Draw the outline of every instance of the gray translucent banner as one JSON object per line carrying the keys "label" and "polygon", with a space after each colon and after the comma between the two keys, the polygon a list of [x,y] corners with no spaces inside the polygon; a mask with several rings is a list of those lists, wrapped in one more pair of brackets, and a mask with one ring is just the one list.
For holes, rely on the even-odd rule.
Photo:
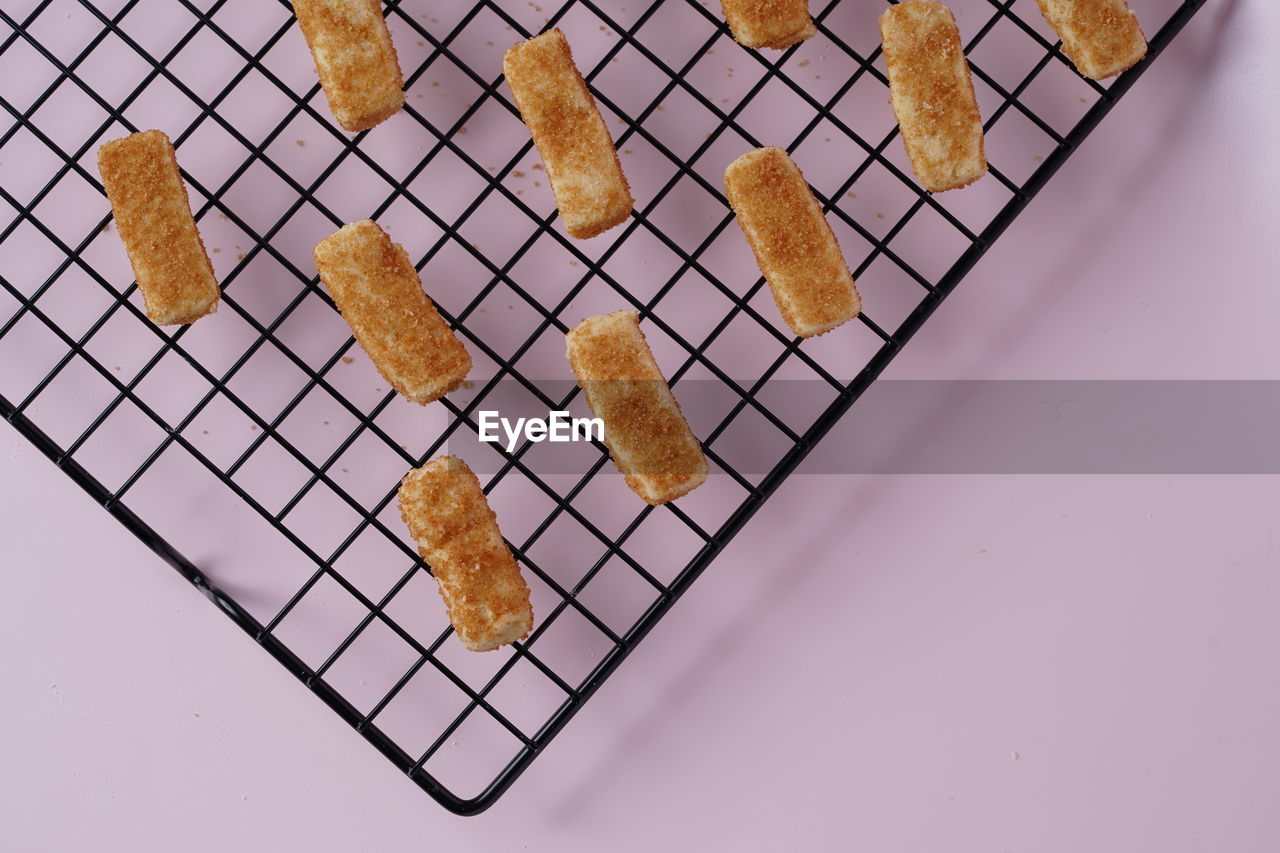
{"label": "gray translucent banner", "polygon": [[[798,472],[808,474],[1280,474],[1280,380],[882,380],[874,384],[804,460]],[[769,472],[793,446],[793,440],[779,425],[801,435],[839,396],[833,387],[820,380],[779,380],[768,382],[751,395],[713,379],[678,382],[673,389],[695,433],[708,448],[713,470],[722,465],[754,479]],[[521,436],[514,451],[538,474],[582,474],[601,459],[599,445],[580,441],[531,443]],[[504,380],[483,396],[471,420],[485,410],[513,425],[518,418],[548,419],[548,405],[514,380]],[[481,443],[473,426],[464,424],[453,434],[448,451],[466,459],[478,473],[495,473],[506,458],[510,432],[495,426],[501,444]],[[538,382],[537,389],[577,419],[592,416],[571,381]]]}

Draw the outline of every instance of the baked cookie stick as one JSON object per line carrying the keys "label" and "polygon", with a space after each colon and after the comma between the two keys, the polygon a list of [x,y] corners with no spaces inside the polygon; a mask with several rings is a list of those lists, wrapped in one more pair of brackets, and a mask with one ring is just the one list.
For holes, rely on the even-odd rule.
{"label": "baked cookie stick", "polygon": [[784,49],[811,37],[817,31],[809,14],[808,0],[721,0],[724,13],[734,39],[744,47]]}
{"label": "baked cookie stick", "polygon": [[125,245],[149,318],[158,325],[188,324],[216,310],[221,292],[190,209],[189,200],[169,137],[159,130],[148,130],[106,143],[99,150],[98,165],[120,236]]}
{"label": "baked cookie stick", "polygon": [[862,305],[850,271],[821,208],[797,166],[782,148],[764,147],[741,156],[726,167],[725,182],[728,198],[784,319],[797,336],[808,337],[821,334],[857,316]]}
{"label": "baked cookie stick", "polygon": [[954,16],[944,3],[933,0],[906,0],[888,8],[879,18],[891,92],[891,100],[909,158],[920,182],[928,191],[937,192],[962,187],[980,178],[987,170],[981,117]]}
{"label": "baked cookie stick", "polygon": [[1083,76],[1098,80],[1113,76],[1129,69],[1146,55],[1147,42],[1136,17],[1124,0],[1038,0],[1042,14],[1063,42],[1063,50]]}
{"label": "baked cookie stick", "polygon": [[543,161],[562,218],[570,236],[581,239],[590,238],[626,220],[634,203],[609,132],[592,96],[573,61],[568,42],[559,29],[553,29],[510,48],[505,54],[503,68],[521,115]]}
{"label": "baked cookie stick", "polygon": [[701,447],[691,431],[638,326],[638,314],[634,311],[620,311],[584,320],[567,334],[567,357],[594,415],[604,422],[604,440],[618,469],[624,474],[628,486],[648,503],[658,505],[682,496],[704,482],[709,469]]}
{"label": "baked cookie stick", "polygon": [[471,651],[488,651],[527,637],[533,624],[529,589],[502,535],[476,476],[462,459],[446,455],[412,471],[403,479],[398,493],[401,516],[417,543],[419,553],[429,565],[438,583],[451,623],[463,644]]}
{"label": "baked cookie stick", "polygon": [[382,0],[293,0],[294,11],[314,59],[320,80],[334,118],[347,132],[358,132],[372,128],[398,111],[404,103],[403,78],[394,46],[382,12]]}
{"label": "baked cookie stick", "polygon": [[316,246],[313,254],[322,280],[364,351],[390,385],[409,400],[422,404],[429,403],[460,386],[473,364],[468,353],[423,290],[421,281],[406,251],[369,219],[346,225]]}

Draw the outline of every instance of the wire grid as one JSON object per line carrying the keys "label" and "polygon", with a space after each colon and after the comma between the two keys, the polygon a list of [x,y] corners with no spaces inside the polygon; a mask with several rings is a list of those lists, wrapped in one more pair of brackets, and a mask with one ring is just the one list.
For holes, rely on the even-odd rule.
{"label": "wire grid", "polygon": [[[503,793],[875,377],[1092,128],[1200,7],[1204,0],[1139,0],[1134,5],[1152,38],[1149,59],[1107,86],[1077,76],[1029,0],[965,0],[955,3],[985,118],[992,174],[970,189],[935,197],[917,188],[895,136],[872,3],[815,2],[816,37],[779,55],[738,49],[715,10],[695,1],[577,0],[539,5],[387,3],[409,95],[402,117],[351,140],[333,127],[287,3],[37,0],[0,8],[0,99],[7,124],[0,138],[0,411],[68,474],[210,598],[420,786],[455,813],[481,812]],[[565,376],[562,334],[586,313],[634,307],[677,394],[703,380],[730,390],[724,405],[693,424],[714,467],[709,483],[672,506],[644,507],[620,485],[602,448],[585,473],[541,473],[534,444],[501,455],[484,486],[533,588],[537,626],[527,641],[482,657],[459,652],[426,571],[394,514],[398,476],[443,451],[506,382],[544,409],[582,408],[577,389],[554,391],[541,378]],[[476,358],[474,386],[424,410],[383,389],[313,275],[309,247],[346,220],[374,217],[408,248],[436,302]],[[158,125],[172,135],[207,243],[241,241],[235,262],[214,254],[225,296],[219,315],[173,331],[147,323],[111,223],[92,160],[102,140]],[[537,158],[499,73],[502,49],[548,26],[562,26],[611,126],[638,201],[633,218],[604,237],[582,244],[561,234],[547,187],[532,188]],[[867,311],[854,325],[802,344],[783,328],[721,193],[720,172],[731,157],[764,143],[786,146],[814,186],[854,268]],[[205,512],[217,493],[243,510],[235,538],[265,529],[296,571],[224,577],[200,569],[163,535],[191,537],[182,513]],[[757,472],[735,464],[733,433],[745,422],[773,435],[768,466]],[[769,405],[769,382],[799,376],[822,390],[820,405],[798,413]],[[136,77],[113,78],[102,63],[137,65]],[[203,424],[240,424],[222,445]],[[394,144],[412,133],[419,147]]]}

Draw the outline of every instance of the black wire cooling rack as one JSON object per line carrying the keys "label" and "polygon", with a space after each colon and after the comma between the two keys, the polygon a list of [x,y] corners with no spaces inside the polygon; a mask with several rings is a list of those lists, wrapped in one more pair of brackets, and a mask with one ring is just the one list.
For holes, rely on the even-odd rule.
{"label": "black wire cooling rack", "polygon": [[[988,133],[991,174],[973,188],[934,197],[916,187],[894,134],[872,0],[816,1],[817,37],[784,53],[745,51],[732,43],[714,5],[687,0],[542,0],[539,4],[388,2],[387,11],[410,93],[402,116],[352,140],[333,127],[287,4],[228,0],[7,0],[0,12],[0,270],[0,414],[422,788],[455,813],[477,813],[494,802],[556,735],[872,381],[1204,2],[1200,0],[1136,0],[1151,43],[1148,59],[1107,85],[1076,76],[1030,0],[956,0]],[[552,474],[539,469],[533,444],[499,455],[484,484],[534,590],[537,628],[525,643],[480,657],[458,651],[427,573],[395,516],[394,491],[403,472],[443,451],[501,386],[515,388],[544,410],[582,406],[570,384],[553,393],[541,379],[566,377],[562,334],[586,313],[634,306],[678,395],[696,379],[729,389],[724,407],[693,424],[714,466],[711,482],[674,505],[647,508],[625,491],[602,452],[583,472]],[[436,407],[416,409],[382,387],[319,287],[308,249],[339,224],[368,215],[408,246],[432,294],[477,359],[473,385]],[[722,196],[720,174],[730,158],[760,143],[787,146],[824,202],[863,292],[866,312],[858,322],[803,344],[784,332]],[[531,146],[499,74],[502,49],[548,25],[563,27],[612,127],[638,199],[633,218],[588,244],[563,237]],[[225,298],[218,314],[175,332],[146,323],[99,187],[93,156],[102,140],[158,125],[174,138],[206,241],[212,243]],[[745,422],[777,439],[762,471],[735,464],[732,436]],[[769,404],[767,382],[805,377],[823,398],[802,412]],[[218,541],[232,569],[202,569],[183,553],[208,552]],[[241,512],[212,534],[200,527],[220,498]]]}

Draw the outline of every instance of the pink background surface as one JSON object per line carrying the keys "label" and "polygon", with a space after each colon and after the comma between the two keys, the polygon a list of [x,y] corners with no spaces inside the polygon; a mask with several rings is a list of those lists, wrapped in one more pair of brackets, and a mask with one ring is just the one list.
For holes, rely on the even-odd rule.
{"label": "pink background surface", "polygon": [[[430,801],[9,429],[0,430],[6,488],[0,493],[12,612],[1,628],[10,701],[4,703],[0,846],[17,850],[221,848],[275,844],[318,849],[641,849],[734,844],[742,849],[996,850],[1276,850],[1280,836],[1271,808],[1279,788],[1276,675],[1276,477],[801,477],[791,480],[503,800],[479,819],[453,818]],[[1276,162],[1279,12],[1259,2],[1212,2],[999,243],[890,370],[895,378],[1279,378]]]}

